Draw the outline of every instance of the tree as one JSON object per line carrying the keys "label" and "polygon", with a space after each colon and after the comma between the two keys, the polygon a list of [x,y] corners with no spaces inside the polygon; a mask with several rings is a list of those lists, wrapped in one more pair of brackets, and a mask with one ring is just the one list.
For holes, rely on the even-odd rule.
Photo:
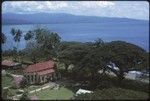
{"label": "tree", "polygon": [[31,41],[35,41],[35,43],[38,47],[39,48],[38,51],[40,51],[39,54],[44,57],[46,58],[46,60],[56,57],[55,58],[57,57],[57,52],[61,37],[60,39],[60,36],[56,33],[52,32],[46,29],[38,27],[38,28],[35,29],[31,31],[27,31],[29,32],[24,36],[24,39],[28,41],[32,39],[34,39]]}
{"label": "tree", "polygon": [[16,29],[12,28],[11,30],[11,34],[12,34],[14,40],[17,44],[16,48],[17,54],[18,56],[18,46],[22,35],[22,31],[20,29]]}
{"label": "tree", "polygon": [[[50,55],[50,57],[56,57],[57,57],[57,52],[61,37],[56,33],[52,32],[49,31],[49,30],[41,28],[36,29],[34,30],[35,34],[35,38],[37,43],[40,44],[43,52],[42,52],[44,56],[48,56]],[[49,55],[47,55],[48,53]],[[48,58],[50,58],[48,57],[46,57]]]}
{"label": "tree", "polygon": [[21,100],[30,100],[29,95],[29,91],[28,90],[29,84],[26,79],[27,78],[23,78],[23,79],[20,83],[20,87],[25,88],[26,88],[23,94],[20,99]]}
{"label": "tree", "polygon": [[12,52],[13,58],[16,62],[17,58],[17,48],[15,47],[14,46]]}
{"label": "tree", "polygon": [[69,65],[72,64],[76,66],[77,66],[80,61],[87,52],[88,48],[89,47],[85,44],[81,43],[68,43],[70,42],[66,43],[62,46],[60,47],[63,49],[60,49],[58,56],[59,61],[65,64],[65,68],[66,72],[67,73]]}
{"label": "tree", "polygon": [[144,55],[146,51],[139,47],[135,45],[122,41],[113,41],[111,42],[106,44],[103,48],[107,54],[108,55],[102,55],[110,61],[108,62],[112,61],[111,62],[115,63],[115,64],[119,69],[119,71],[116,70],[112,68],[108,68],[107,66],[107,70],[108,69],[115,73],[119,80],[119,84],[124,78],[125,73],[124,75],[124,73],[129,71],[132,70],[137,70],[137,67],[135,67],[139,62],[144,63]]}
{"label": "tree", "polygon": [[25,91],[21,97],[20,100],[30,100],[28,91]]}
{"label": "tree", "polygon": [[20,41],[22,35],[22,31],[20,29],[16,29],[12,28],[11,31],[12,37],[13,35],[14,40],[17,44],[16,48],[17,47],[18,50],[18,45]]}
{"label": "tree", "polygon": [[40,48],[39,50],[40,47],[35,41],[31,40],[27,43],[25,51],[26,54],[27,52],[27,55],[31,60],[34,64],[35,62],[36,64],[38,57],[42,56],[40,54]]}
{"label": "tree", "polygon": [[33,39],[34,35],[33,31],[29,31],[24,35],[24,39],[27,41]]}
{"label": "tree", "polygon": [[5,34],[2,33],[1,36],[1,43],[4,44],[5,43],[7,39],[5,35]]}
{"label": "tree", "polygon": [[95,47],[99,47],[105,44],[104,43],[104,42],[101,38],[97,38],[94,43],[94,44]]}

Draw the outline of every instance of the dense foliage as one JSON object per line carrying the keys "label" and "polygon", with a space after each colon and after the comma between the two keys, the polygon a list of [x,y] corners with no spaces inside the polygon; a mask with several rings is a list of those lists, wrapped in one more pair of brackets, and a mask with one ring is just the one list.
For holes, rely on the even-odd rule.
{"label": "dense foliage", "polygon": [[[61,41],[61,37],[56,33],[43,28],[37,28],[27,32],[24,37],[27,43],[26,48],[23,50],[17,51],[18,45],[12,50],[7,50],[3,52],[3,56],[8,56],[8,57],[12,56],[16,59],[18,54],[21,59],[28,57],[32,62],[36,63],[40,59],[44,61],[52,59],[56,61],[57,63],[64,64],[64,69],[63,73],[66,74],[61,76],[68,78],[78,82],[83,82],[82,85],[87,85],[89,89],[90,87],[94,90],[93,94],[87,94],[76,97],[76,99],[90,100],[100,99],[122,99],[127,98],[132,99],[138,96],[140,98],[147,98],[146,94],[142,93],[144,92],[148,93],[146,86],[137,82],[135,83],[130,83],[124,79],[127,72],[131,70],[140,70],[149,69],[149,53],[140,47],[123,41],[119,41],[105,42],[99,38],[92,42],[73,42]],[[14,37],[14,41],[18,44],[22,35],[22,31],[18,29],[12,29],[11,32]],[[118,79],[108,79],[106,75],[106,70],[112,71],[116,75]],[[110,63],[114,63],[118,69],[118,70],[109,67]],[[21,99],[28,99],[28,94],[29,93],[25,92]],[[22,87],[26,87],[28,83],[24,80],[21,84]],[[58,65],[57,71],[62,73],[59,66]],[[135,92],[136,88],[137,89],[142,92]],[[69,70],[70,65],[72,65],[72,69]],[[98,72],[102,70],[102,73]],[[98,90],[95,91],[95,89],[100,89]],[[108,94],[110,97],[108,98]],[[131,90],[124,90],[129,89]]]}
{"label": "dense foliage", "polygon": [[75,100],[146,100],[147,98],[147,101],[149,97],[147,96],[149,95],[143,92],[136,92],[132,90],[127,90],[120,88],[108,88],[110,89],[96,90],[95,92],[91,94],[81,94],[76,97],[75,96]]}

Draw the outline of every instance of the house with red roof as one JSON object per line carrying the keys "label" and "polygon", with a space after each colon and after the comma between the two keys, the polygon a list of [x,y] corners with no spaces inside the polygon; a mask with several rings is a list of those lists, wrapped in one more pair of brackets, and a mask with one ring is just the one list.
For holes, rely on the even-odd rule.
{"label": "house with red roof", "polygon": [[22,67],[21,63],[19,63],[9,60],[4,60],[3,59],[2,64],[3,69],[10,68],[11,70],[11,68],[15,69],[16,68]]}
{"label": "house with red roof", "polygon": [[38,63],[31,65],[30,65],[24,70],[25,76],[27,80],[30,84],[42,84],[47,82],[56,78],[56,74],[55,70],[56,66],[54,62],[55,61],[50,60],[49,61]]}

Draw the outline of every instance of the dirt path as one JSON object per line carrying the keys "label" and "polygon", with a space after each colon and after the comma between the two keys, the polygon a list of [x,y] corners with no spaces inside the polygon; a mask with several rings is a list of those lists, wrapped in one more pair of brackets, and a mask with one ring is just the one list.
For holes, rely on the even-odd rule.
{"label": "dirt path", "polygon": [[[56,84],[52,82],[50,83],[49,83],[45,86],[31,91],[29,92],[30,94],[33,93],[38,92],[45,89],[49,88],[53,88]],[[14,96],[12,97],[14,98],[22,96],[22,94],[19,94]]]}

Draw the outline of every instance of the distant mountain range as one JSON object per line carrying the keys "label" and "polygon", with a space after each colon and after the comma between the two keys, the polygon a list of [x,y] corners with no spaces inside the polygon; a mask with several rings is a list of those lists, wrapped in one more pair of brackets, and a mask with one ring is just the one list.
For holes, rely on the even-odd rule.
{"label": "distant mountain range", "polygon": [[75,15],[63,13],[43,13],[27,14],[23,14],[7,13],[3,13],[2,16],[2,24],[49,24],[54,23],[52,24],[57,23],[125,23],[127,22],[132,24],[132,23],[136,24],[136,23],[140,24],[138,23],[146,23],[149,21],[144,20],[140,20],[124,18],[115,18],[103,17],[91,16],[87,16]]}

